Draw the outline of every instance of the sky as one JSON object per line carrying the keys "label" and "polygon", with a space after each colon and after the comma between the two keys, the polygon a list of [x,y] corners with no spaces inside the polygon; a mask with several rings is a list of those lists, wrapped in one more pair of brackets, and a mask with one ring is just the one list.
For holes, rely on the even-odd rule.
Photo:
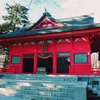
{"label": "sky", "polygon": [[[56,19],[58,19],[72,17],[84,15],[90,15],[94,17],[94,22],[96,23],[100,23],[100,0],[55,0],[56,4],[52,3],[54,2],[49,2],[47,3],[45,2],[41,4],[34,4],[34,2],[30,5],[28,17],[31,23],[33,23],[37,21],[42,15],[45,10],[46,7],[47,10],[52,16],[53,17]],[[30,0],[5,0],[0,0],[0,22],[2,22],[2,18],[1,17],[2,15],[6,15],[7,13],[5,9],[5,5],[6,3],[11,4],[13,5],[14,3],[14,1],[17,3],[19,3],[24,6],[27,7],[28,7],[29,3]]]}

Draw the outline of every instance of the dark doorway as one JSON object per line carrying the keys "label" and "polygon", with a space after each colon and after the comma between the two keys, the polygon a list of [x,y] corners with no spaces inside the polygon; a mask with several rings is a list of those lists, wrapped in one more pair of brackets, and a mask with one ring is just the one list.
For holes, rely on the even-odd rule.
{"label": "dark doorway", "polygon": [[100,32],[99,34],[95,34],[95,36],[93,33],[93,37],[91,36],[92,37],[90,41],[91,48],[91,52],[100,52]]}
{"label": "dark doorway", "polygon": [[[34,66],[34,58],[31,56],[32,57],[28,56],[28,58],[25,54],[24,56],[23,61],[23,72],[28,73],[33,73],[34,69],[33,70]],[[29,57],[30,57],[30,58],[29,59]]]}
{"label": "dark doorway", "polygon": [[65,59],[67,58],[57,58],[57,73],[69,73],[69,68],[70,62]]}
{"label": "dark doorway", "polygon": [[53,62],[53,58],[51,57],[47,57],[49,58],[38,58],[38,61],[37,66],[40,67],[45,67],[46,68],[46,72],[47,74],[52,73]]}
{"label": "dark doorway", "polygon": [[70,59],[70,53],[58,53],[57,56],[57,73],[67,73],[68,74],[69,73]]}

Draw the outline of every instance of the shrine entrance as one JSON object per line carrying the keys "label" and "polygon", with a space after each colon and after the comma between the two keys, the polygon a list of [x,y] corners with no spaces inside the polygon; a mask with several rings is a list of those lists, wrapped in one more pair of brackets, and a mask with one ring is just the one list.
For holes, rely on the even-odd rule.
{"label": "shrine entrance", "polygon": [[68,52],[64,53],[57,53],[57,73],[62,73],[63,74],[64,73],[69,74],[70,60],[70,53]]}
{"label": "shrine entrance", "polygon": [[34,70],[33,66],[34,68],[34,55],[32,54],[24,54],[23,57],[23,72],[26,73],[33,73],[33,68]]}
{"label": "shrine entrance", "polygon": [[53,72],[53,67],[52,69],[53,65],[53,54],[51,53],[49,54],[38,54],[38,59],[37,60],[38,64],[37,62],[37,68],[45,68],[47,70],[45,70],[47,75],[48,74],[49,74]]}

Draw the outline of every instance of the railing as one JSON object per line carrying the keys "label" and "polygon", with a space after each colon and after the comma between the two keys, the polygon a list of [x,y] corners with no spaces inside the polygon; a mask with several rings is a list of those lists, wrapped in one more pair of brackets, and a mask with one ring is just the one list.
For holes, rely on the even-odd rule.
{"label": "railing", "polygon": [[0,73],[5,72],[7,72],[7,69],[5,68],[0,68]]}
{"label": "railing", "polygon": [[[12,67],[9,68],[11,69],[7,68],[9,69],[5,68],[0,68],[0,73],[14,73],[14,68]],[[91,75],[100,75],[100,68],[93,68],[91,69],[92,71]]]}
{"label": "railing", "polygon": [[14,73],[14,68],[12,67],[9,68],[11,69],[7,68],[0,68],[0,73]]}
{"label": "railing", "polygon": [[100,68],[92,68],[92,71],[93,75],[100,75]]}

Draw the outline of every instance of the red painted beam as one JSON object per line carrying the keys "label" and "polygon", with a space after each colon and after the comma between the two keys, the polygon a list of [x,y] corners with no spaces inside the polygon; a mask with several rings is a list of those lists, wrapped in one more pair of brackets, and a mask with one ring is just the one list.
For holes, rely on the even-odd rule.
{"label": "red painted beam", "polygon": [[11,41],[9,42],[23,41],[30,40],[30,41],[34,39],[35,40],[47,39],[54,38],[59,38],[63,37],[67,36],[65,37],[76,36],[89,35],[96,34],[100,34],[100,28],[92,28],[94,29],[83,30],[79,30],[68,32],[63,32],[51,33],[43,34],[39,35],[27,36],[12,38],[0,39],[1,44],[3,42],[8,42]]}

